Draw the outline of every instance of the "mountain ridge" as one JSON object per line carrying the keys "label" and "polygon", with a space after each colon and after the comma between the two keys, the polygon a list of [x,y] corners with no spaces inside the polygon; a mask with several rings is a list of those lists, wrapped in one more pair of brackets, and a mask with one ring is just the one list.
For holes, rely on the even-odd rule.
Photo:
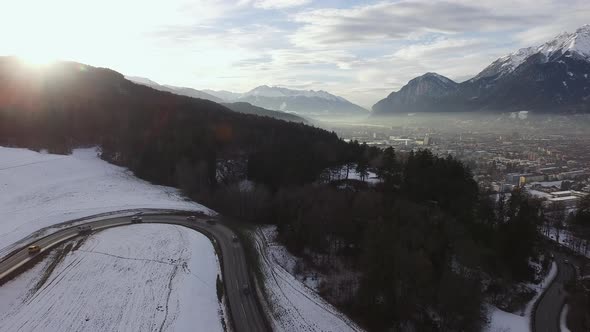
{"label": "mountain ridge", "polygon": [[236,101],[232,102],[227,102],[222,99],[199,90],[185,87],[180,87],[169,85],[162,85],[154,81],[147,78],[131,76],[125,76],[125,78],[135,83],[153,88],[157,90],[184,96],[212,101],[222,105],[235,112],[269,117],[286,121],[304,123],[310,123],[307,119],[300,117],[296,115],[283,112],[270,110],[259,107],[246,102],[240,102]]}
{"label": "mountain ridge", "polygon": [[511,111],[562,112],[590,112],[590,25],[584,25],[572,33],[561,33],[551,40],[538,46],[523,48],[497,59],[471,79],[456,85],[439,83],[438,88],[433,78],[435,74],[430,73],[428,88],[419,89],[417,79],[424,79],[429,73],[411,80],[398,91],[377,102],[373,107],[373,116],[418,112]]}
{"label": "mountain ridge", "polygon": [[226,91],[205,90],[208,92],[219,97],[226,96],[232,98],[226,101],[241,102],[246,102],[256,106],[271,110],[293,113],[305,116],[332,116],[349,115],[364,116],[369,115],[368,110],[347,100],[344,98],[330,93],[324,90],[304,90],[292,89],[276,86],[260,85],[244,93],[237,93]]}
{"label": "mountain ridge", "polygon": [[137,84],[148,86],[155,89],[160,91],[164,91],[179,95],[208,100],[218,103],[224,102],[223,100],[207,93],[202,91],[191,88],[185,87],[179,87],[168,85],[163,85],[156,82],[148,78],[141,77],[135,76],[126,76],[124,78]]}

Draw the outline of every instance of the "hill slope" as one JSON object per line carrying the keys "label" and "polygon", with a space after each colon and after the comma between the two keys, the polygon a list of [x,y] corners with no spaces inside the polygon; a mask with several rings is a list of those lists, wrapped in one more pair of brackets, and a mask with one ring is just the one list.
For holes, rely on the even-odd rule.
{"label": "hill slope", "polygon": [[129,76],[125,76],[125,78],[135,83],[151,87],[157,90],[164,91],[180,95],[196,98],[208,100],[219,103],[223,101],[222,99],[202,91],[190,88],[184,87],[178,87],[167,85],[162,85],[156,82],[146,78],[140,77]]}
{"label": "hill slope", "polygon": [[332,133],[301,124],[234,112],[222,105],[206,100],[190,98],[132,83],[116,72],[71,62],[61,62],[44,69],[32,68],[11,57],[0,58],[0,145],[17,146],[39,149],[46,148],[51,152],[66,153],[76,146],[100,145],[102,157],[114,163],[128,167],[140,177],[161,184],[183,187],[187,191],[199,190],[216,185],[218,164],[225,160],[233,160],[246,166],[236,176],[245,177],[274,186],[314,181],[321,171],[330,165],[341,162],[349,146]]}
{"label": "hill slope", "polygon": [[274,111],[252,105],[252,104],[245,102],[234,102],[232,103],[223,103],[221,104],[234,111],[240,113],[257,115],[260,116],[264,116],[286,121],[305,123],[309,121],[305,119],[294,114],[277,111]]}

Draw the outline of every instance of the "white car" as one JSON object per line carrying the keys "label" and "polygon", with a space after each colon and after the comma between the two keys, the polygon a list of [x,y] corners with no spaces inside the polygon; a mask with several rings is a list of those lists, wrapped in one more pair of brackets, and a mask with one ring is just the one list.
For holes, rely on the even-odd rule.
{"label": "white car", "polygon": [[188,221],[195,221],[196,219],[197,218],[193,215],[189,216],[187,216],[186,219]]}

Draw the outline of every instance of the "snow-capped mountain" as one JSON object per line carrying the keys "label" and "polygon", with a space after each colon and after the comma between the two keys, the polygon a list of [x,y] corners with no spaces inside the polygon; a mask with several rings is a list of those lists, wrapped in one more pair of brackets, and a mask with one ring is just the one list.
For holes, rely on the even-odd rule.
{"label": "snow-capped mountain", "polygon": [[354,104],[342,97],[334,95],[323,90],[298,90],[274,86],[262,85],[244,93],[239,93],[222,90],[203,90],[203,92],[221,99],[226,102],[245,102],[266,109],[291,113],[295,113],[306,116],[364,116],[369,114],[367,110],[358,105]]}
{"label": "snow-capped mountain", "polygon": [[450,111],[475,111],[479,110],[498,111],[569,112],[590,112],[590,25],[584,25],[573,33],[562,33],[544,44],[534,47],[523,48],[496,60],[472,79],[456,85],[439,83],[431,76],[425,83],[421,83],[428,74],[411,81],[399,91],[393,93],[373,106],[373,114],[380,115],[399,113]]}
{"label": "snow-capped mountain", "polygon": [[301,96],[313,98],[315,97],[329,100],[334,101],[346,101],[344,98],[337,96],[331,94],[325,91],[321,90],[316,91],[314,90],[297,90],[278,87],[270,87],[266,85],[261,86],[257,87],[246,93],[242,97],[254,96],[269,97],[290,97]]}
{"label": "snow-capped mountain", "polygon": [[512,72],[529,57],[534,54],[535,48],[533,47],[529,47],[527,48],[523,48],[517,51],[506,56],[500,58],[495,61],[487,67],[485,69],[472,79],[474,81],[482,78],[489,77],[499,77]]}
{"label": "snow-capped mountain", "polygon": [[266,85],[262,85],[251,90],[243,94],[238,100],[248,102],[257,106],[273,110],[278,110],[288,112],[292,112],[304,115],[317,116],[332,116],[351,115],[364,116],[368,115],[367,110],[341,97],[334,95],[322,90],[297,90],[279,87],[271,87]]}
{"label": "snow-capped mountain", "polygon": [[567,54],[583,59],[590,60],[590,25],[587,24],[578,29],[572,34],[565,32],[560,34],[550,41],[536,47],[530,47],[521,49],[498,59],[471,80],[475,80],[486,77],[500,77],[513,72],[517,68],[533,55],[542,55],[539,62],[548,62]]}

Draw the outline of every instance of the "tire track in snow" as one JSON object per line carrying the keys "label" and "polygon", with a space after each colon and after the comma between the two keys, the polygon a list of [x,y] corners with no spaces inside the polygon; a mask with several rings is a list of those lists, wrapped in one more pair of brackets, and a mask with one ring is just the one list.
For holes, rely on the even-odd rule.
{"label": "tire track in snow", "polygon": [[175,264],[175,263],[157,260],[152,259],[138,258],[134,258],[121,256],[107,253],[103,252],[78,249],[79,251],[88,253],[97,254],[108,256],[120,259],[138,261],[152,262],[162,264],[173,266],[177,266],[180,264]]}

